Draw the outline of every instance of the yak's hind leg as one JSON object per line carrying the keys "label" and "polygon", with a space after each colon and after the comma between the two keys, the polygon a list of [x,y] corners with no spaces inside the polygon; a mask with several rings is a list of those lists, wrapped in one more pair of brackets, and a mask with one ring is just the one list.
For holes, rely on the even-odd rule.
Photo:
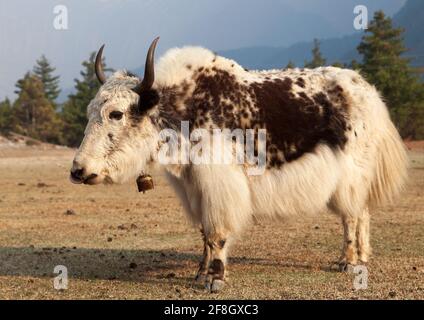
{"label": "yak's hind leg", "polygon": [[371,251],[369,242],[370,234],[369,224],[370,222],[369,211],[367,207],[361,210],[358,209],[359,214],[353,214],[346,210],[342,210],[340,207],[334,206],[334,202],[330,207],[334,212],[341,216],[344,233],[342,254],[338,262],[340,272],[341,271],[348,271],[353,266],[359,263],[364,263],[368,262],[368,258]]}
{"label": "yak's hind leg", "polygon": [[350,267],[357,264],[358,255],[356,236],[358,222],[358,218],[347,215],[343,215],[342,219],[344,231],[344,237],[342,255],[339,261],[339,267],[340,271],[348,271]]}
{"label": "yak's hind leg", "polygon": [[[350,271],[351,268],[358,263],[358,244],[364,240],[364,233],[361,231],[365,228],[364,220],[359,221],[359,217],[363,210],[356,207],[347,206],[345,201],[340,201],[340,198],[333,198],[330,202],[330,209],[341,217],[343,228],[343,246],[341,256],[338,262],[339,271]],[[361,236],[361,239],[357,238]]]}
{"label": "yak's hind leg", "polygon": [[357,216],[353,216],[341,213],[344,231],[344,238],[342,254],[341,258],[339,260],[339,267],[340,271],[348,271],[350,267],[360,263],[367,263],[371,252],[370,243],[370,217],[368,208],[364,208]]}
{"label": "yak's hind leg", "polygon": [[371,252],[370,241],[370,220],[369,209],[366,207],[358,217],[357,230],[356,234],[358,254],[359,262],[362,263],[367,263],[369,256]]}

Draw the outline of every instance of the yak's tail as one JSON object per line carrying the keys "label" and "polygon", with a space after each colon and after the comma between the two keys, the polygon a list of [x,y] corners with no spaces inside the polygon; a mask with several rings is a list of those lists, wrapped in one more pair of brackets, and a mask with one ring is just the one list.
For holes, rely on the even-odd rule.
{"label": "yak's tail", "polygon": [[371,185],[369,196],[369,202],[370,206],[376,206],[388,203],[392,203],[394,199],[404,187],[407,177],[409,162],[405,147],[398,132],[392,122],[388,120],[383,133],[380,137],[380,141],[377,141],[377,157],[376,162],[375,175]]}

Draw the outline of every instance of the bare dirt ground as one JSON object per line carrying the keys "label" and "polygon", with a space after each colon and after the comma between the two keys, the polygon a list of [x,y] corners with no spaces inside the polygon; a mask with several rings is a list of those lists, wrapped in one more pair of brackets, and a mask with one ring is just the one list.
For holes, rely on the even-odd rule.
{"label": "bare dirt ground", "polygon": [[[14,146],[3,144],[0,148],[0,299],[225,299],[300,299],[424,299],[424,150],[410,151],[412,165],[408,187],[396,205],[384,207],[372,213],[372,242],[374,254],[369,265],[368,289],[355,291],[353,287],[354,274],[331,271],[330,264],[338,258],[342,241],[342,229],[338,217],[328,214],[319,221],[314,218],[289,220],[278,224],[261,222],[247,230],[243,240],[236,243],[231,251],[229,263],[230,279],[228,286],[222,293],[212,295],[192,282],[202,250],[200,234],[187,223],[182,210],[171,189],[160,174],[153,175],[157,188],[143,195],[137,192],[135,183],[118,186],[86,186],[72,185],[68,180],[68,172],[74,150],[44,146]],[[68,267],[69,285],[67,290],[58,291],[53,288],[54,268],[57,264]]]}

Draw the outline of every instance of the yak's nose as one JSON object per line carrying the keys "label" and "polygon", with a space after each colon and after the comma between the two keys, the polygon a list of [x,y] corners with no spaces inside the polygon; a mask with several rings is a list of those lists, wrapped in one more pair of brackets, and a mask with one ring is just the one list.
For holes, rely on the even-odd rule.
{"label": "yak's nose", "polygon": [[71,174],[73,177],[74,178],[78,180],[78,179],[82,179],[84,173],[84,169],[78,169],[76,170],[71,172]]}
{"label": "yak's nose", "polygon": [[73,164],[70,174],[70,179],[72,183],[79,184],[83,183],[86,184],[95,184],[95,179],[99,176],[95,173],[90,173],[88,169],[87,168],[76,161],[74,161]]}
{"label": "yak's nose", "polygon": [[72,167],[70,174],[71,182],[76,183],[81,183],[84,181],[84,177],[85,169],[83,168],[75,168],[75,165],[73,169]]}

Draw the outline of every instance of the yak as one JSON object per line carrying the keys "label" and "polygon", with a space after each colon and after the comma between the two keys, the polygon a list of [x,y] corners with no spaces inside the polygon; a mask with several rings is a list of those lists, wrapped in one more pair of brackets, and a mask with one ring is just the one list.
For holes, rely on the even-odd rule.
{"label": "yak", "polygon": [[[247,70],[234,61],[218,55],[204,48],[188,46],[168,50],[158,62],[154,64],[154,53],[159,37],[151,43],[146,59],[143,79],[125,70],[115,72],[107,78],[102,68],[103,45],[97,55],[95,65],[96,74],[102,85],[87,109],[88,122],[83,139],[73,161],[70,177],[72,182],[92,185],[102,183],[120,183],[136,177],[152,163],[158,163],[158,153],[164,142],[161,138],[161,131],[166,129],[181,130],[179,124],[186,120],[190,125],[190,132],[199,129],[210,131],[217,129],[266,130],[265,167],[261,174],[248,175],[249,163],[174,163],[160,164],[178,196],[190,221],[201,230],[204,245],[203,256],[196,276],[212,293],[223,289],[227,280],[226,274],[227,252],[232,242],[256,219],[282,219],[293,216],[315,215],[319,218],[322,212],[332,212],[340,216],[344,230],[343,250],[338,266],[343,271],[354,265],[367,263],[370,253],[370,210],[393,200],[403,187],[407,177],[408,160],[403,143],[390,117],[386,106],[377,90],[356,71],[333,67],[305,68],[259,71]],[[240,141],[230,141],[234,147]]]}

